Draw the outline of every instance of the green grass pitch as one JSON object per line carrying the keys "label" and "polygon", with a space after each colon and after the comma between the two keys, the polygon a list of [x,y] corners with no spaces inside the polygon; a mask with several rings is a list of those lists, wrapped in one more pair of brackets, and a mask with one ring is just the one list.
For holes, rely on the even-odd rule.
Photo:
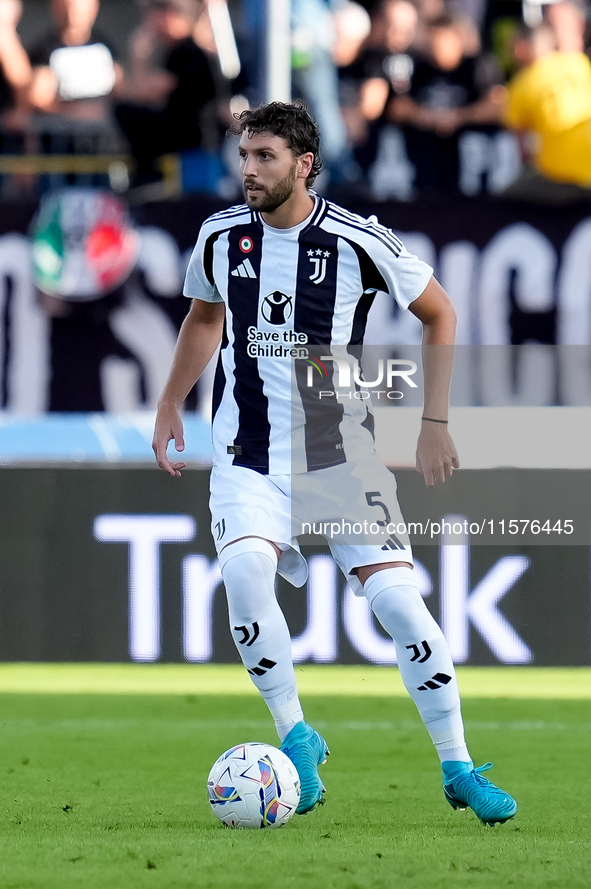
{"label": "green grass pitch", "polygon": [[137,889],[202,889],[392,889],[405,889],[586,887],[590,886],[589,777],[591,671],[584,669],[459,669],[469,745],[478,764],[491,759],[496,765],[490,777],[517,797],[520,808],[516,819],[494,829],[485,829],[471,813],[454,812],[442,796],[438,761],[411,701],[403,695],[395,669],[298,667],[306,717],[326,736],[333,754],[321,771],[328,789],[326,805],[306,817],[296,816],[280,831],[232,831],[221,826],[210,812],[205,786],[210,765],[225,748],[247,739],[277,743],[271,720],[240,668],[168,665],[0,665],[0,888],[5,889]]}

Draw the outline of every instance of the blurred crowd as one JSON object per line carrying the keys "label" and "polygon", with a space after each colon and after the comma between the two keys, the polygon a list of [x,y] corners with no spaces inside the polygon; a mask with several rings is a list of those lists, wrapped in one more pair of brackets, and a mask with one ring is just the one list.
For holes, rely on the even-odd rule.
{"label": "blurred crowd", "polygon": [[[325,170],[318,187],[350,190],[379,199],[409,200],[430,195],[494,193],[508,198],[558,205],[588,200],[591,194],[591,25],[585,0],[308,0],[292,0],[292,96],[304,98],[321,124]],[[260,2],[251,0],[209,0],[139,0],[139,26],[125,38],[128,50],[120,57],[109,38],[95,27],[101,0],[50,0],[52,27],[31,46],[24,46],[19,35],[22,0],[0,0],[0,79],[1,153],[6,154],[129,154],[133,159],[130,187],[147,188],[162,180],[162,157],[179,152],[188,170],[193,166],[205,191],[236,188],[235,168],[224,134],[232,114],[265,98],[261,93]]]}

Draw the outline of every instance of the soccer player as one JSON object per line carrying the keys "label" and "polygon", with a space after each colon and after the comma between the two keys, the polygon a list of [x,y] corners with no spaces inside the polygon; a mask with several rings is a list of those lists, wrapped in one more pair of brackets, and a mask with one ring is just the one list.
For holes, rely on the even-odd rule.
{"label": "soccer player", "polygon": [[[424,326],[425,409],[417,450],[417,467],[429,486],[443,482],[460,463],[446,425],[456,313],[428,265],[409,254],[392,231],[328,202],[310,190],[321,168],[318,127],[303,105],[272,102],[236,117],[245,204],[214,214],[203,223],[188,269],[184,292],[193,301],[180,332],[172,370],[158,407],[153,446],[159,466],[174,477],[187,465],[166,455],[171,439],[179,452],[184,448],[180,405],[222,342],[214,390],[214,463],[211,479],[212,528],[227,594],[231,632],[244,664],[272,714],[283,750],[293,760],[301,779],[300,815],[323,801],[324,786],[317,770],[329,753],[325,740],[304,721],[292,662],[290,633],[274,592],[277,572],[299,587],[306,581],[307,568],[294,533],[294,501],[332,517],[342,491],[345,510],[353,507],[361,523],[383,513],[382,524],[400,516],[394,477],[375,457],[366,400],[328,398],[331,406],[318,412],[299,366],[301,342],[334,355],[362,342],[368,308],[377,290],[389,292],[402,309],[409,308]],[[400,672],[433,741],[442,764],[445,797],[454,809],[471,807],[484,824],[502,823],[516,814],[515,800],[479,774],[491,764],[475,769],[465,743],[457,682],[447,642],[423,601],[413,575],[413,558],[408,538],[392,537],[386,546],[374,540],[328,540],[331,552],[356,594],[365,595],[378,620],[394,640]],[[336,394],[334,377],[322,385]]]}

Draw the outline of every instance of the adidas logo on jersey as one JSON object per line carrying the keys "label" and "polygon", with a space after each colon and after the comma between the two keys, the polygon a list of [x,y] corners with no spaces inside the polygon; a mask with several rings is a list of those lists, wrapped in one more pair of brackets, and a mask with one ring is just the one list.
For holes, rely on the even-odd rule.
{"label": "adidas logo on jersey", "polygon": [[257,277],[257,276],[248,257],[238,266],[238,267],[231,272],[231,275],[244,278],[249,278],[253,279]]}

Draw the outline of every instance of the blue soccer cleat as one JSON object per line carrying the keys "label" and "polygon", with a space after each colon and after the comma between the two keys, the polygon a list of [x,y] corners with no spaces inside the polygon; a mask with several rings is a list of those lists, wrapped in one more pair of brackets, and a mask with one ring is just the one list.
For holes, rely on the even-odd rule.
{"label": "blue soccer cleat", "polygon": [[453,808],[463,810],[470,807],[485,826],[492,826],[497,823],[503,823],[514,817],[517,810],[517,803],[509,794],[482,776],[481,772],[492,768],[492,763],[487,763],[474,769],[473,763],[443,762],[442,766],[444,777],[444,783],[443,788],[446,799]]}
{"label": "blue soccer cleat", "polygon": [[293,763],[299,775],[301,786],[300,802],[296,810],[296,814],[304,814],[312,810],[319,804],[323,803],[323,795],[325,788],[318,773],[318,766],[325,762],[330,752],[325,741],[310,725],[303,721],[296,724],[286,737],[280,748],[289,758]]}

